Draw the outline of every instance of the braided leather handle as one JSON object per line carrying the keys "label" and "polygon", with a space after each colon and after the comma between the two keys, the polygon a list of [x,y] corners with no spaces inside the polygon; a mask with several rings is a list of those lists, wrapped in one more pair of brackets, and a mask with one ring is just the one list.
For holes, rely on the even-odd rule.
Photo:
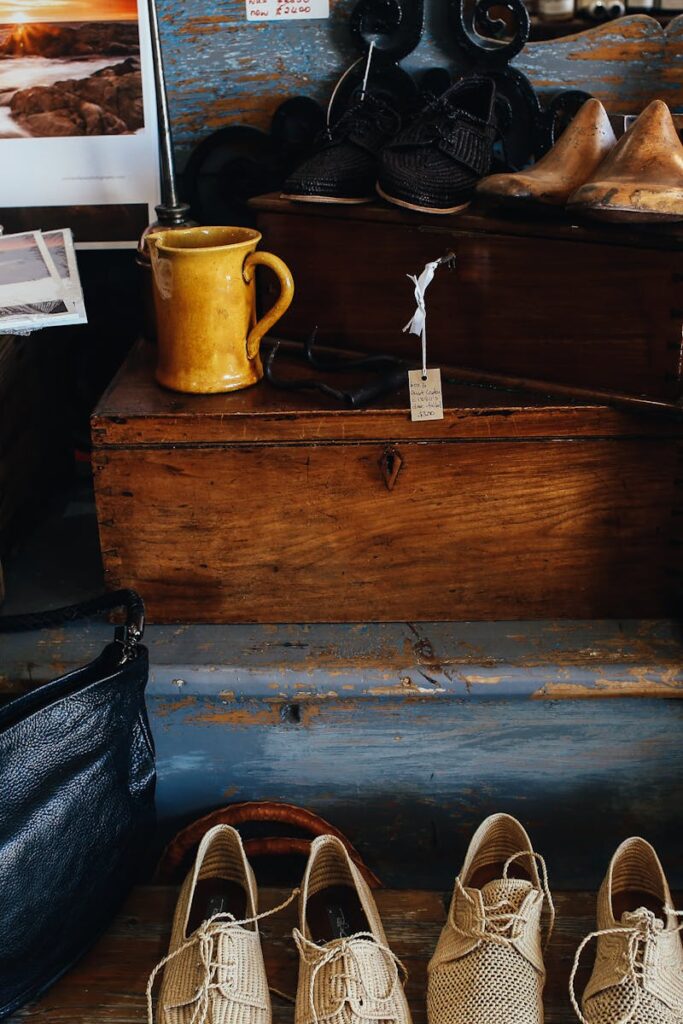
{"label": "braided leather handle", "polygon": [[[374,889],[382,888],[382,882],[364,863],[360,855],[343,833],[317,814],[295,805],[271,801],[254,801],[230,805],[219,809],[195,821],[176,834],[164,851],[156,868],[154,881],[161,885],[180,881],[186,862],[208,830],[219,823],[235,826],[255,822],[276,822],[293,826],[313,836],[332,834],[342,841],[353,861],[370,887]],[[267,837],[246,840],[244,844],[248,856],[301,854],[307,856],[311,841],[305,838],[285,837]]]}
{"label": "braided leather handle", "polygon": [[18,632],[56,627],[70,622],[93,617],[120,608],[125,608],[127,613],[126,626],[136,630],[139,638],[144,633],[144,604],[139,594],[131,589],[120,589],[75,604],[42,612],[0,616],[0,633]]}

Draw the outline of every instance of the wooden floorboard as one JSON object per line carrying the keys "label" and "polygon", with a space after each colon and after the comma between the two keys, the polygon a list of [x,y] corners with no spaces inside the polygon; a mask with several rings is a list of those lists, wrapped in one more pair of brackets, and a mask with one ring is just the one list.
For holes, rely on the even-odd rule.
{"label": "wooden floorboard", "polygon": [[[9,1024],[143,1024],[146,1018],[144,994],[149,971],[166,952],[176,892],[173,887],[146,887],[135,890],[109,932],[78,966],[53,987],[43,999],[13,1015]],[[432,891],[382,890],[375,894],[390,944],[409,970],[407,992],[415,1024],[425,1024],[426,966],[445,918],[447,896]],[[562,892],[555,895],[559,919],[547,953],[546,1024],[568,1024],[575,1019],[567,995],[567,982],[575,950],[581,938],[594,927],[595,897],[593,893]],[[293,906],[272,919],[266,919],[262,924],[263,945],[270,986],[294,995],[296,983],[297,959],[290,933],[297,915]],[[293,1007],[285,1000],[273,994],[273,1024],[289,1024],[293,1018]],[[261,892],[261,910],[278,904],[285,896],[284,890],[266,889]],[[579,979],[579,992],[584,985],[591,954]]]}

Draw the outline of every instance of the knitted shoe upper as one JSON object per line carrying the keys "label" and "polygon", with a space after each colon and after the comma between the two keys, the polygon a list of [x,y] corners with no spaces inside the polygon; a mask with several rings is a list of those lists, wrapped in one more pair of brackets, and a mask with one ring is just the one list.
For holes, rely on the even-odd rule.
{"label": "knitted shoe upper", "polygon": [[497,128],[495,110],[495,85],[491,79],[473,77],[456,83],[437,100],[426,107],[383,151],[380,163],[379,184],[381,191],[388,196],[426,207],[447,208],[469,199],[478,180],[490,171]]}
{"label": "knitted shoe upper", "polygon": [[397,112],[381,99],[367,91],[364,98],[356,101],[324,134],[315,153],[306,160],[284,183],[283,193],[293,196],[317,196],[333,198],[359,199],[372,197],[376,180],[378,155],[382,146],[400,130],[401,121]]}
{"label": "knitted shoe upper", "polygon": [[[313,841],[300,895],[300,927],[294,930],[294,939],[300,954],[298,983],[294,1019],[295,1024],[411,1024],[411,1018],[402,983],[404,969],[389,947],[373,896],[340,840],[332,835],[318,837]],[[348,935],[344,932],[327,941],[312,928],[309,912],[313,901],[330,892],[338,891],[339,887],[355,894],[360,911],[363,930]],[[339,918],[336,911],[337,931]]]}
{"label": "knitted shoe upper", "polygon": [[[598,896],[597,930],[587,937],[578,949],[570,991],[574,1000],[573,978],[581,951],[591,939],[596,939],[596,958],[592,974],[583,995],[583,1017],[590,1024],[678,1024],[683,1021],[683,948],[681,944],[677,916],[673,911],[670,891],[660,863],[652,846],[638,836],[622,843],[613,857]],[[659,911],[638,904],[646,902]]]}
{"label": "knitted shoe upper", "polygon": [[[521,825],[507,815],[495,815],[485,821],[474,836],[455,889],[447,923],[443,929],[429,967],[428,994],[427,1000],[429,1024],[542,1024],[543,1017],[542,996],[545,974],[541,946],[541,918],[547,881],[541,887],[530,842]],[[482,869],[501,874],[479,888],[472,881]],[[530,878],[508,877],[510,863],[523,864]]]}
{"label": "knitted shoe upper", "polygon": [[[155,1018],[158,1024],[196,1024],[201,1020],[210,1020],[214,1024],[271,1024],[271,1005],[258,927],[256,882],[238,833],[230,826],[220,825],[209,830],[201,842],[194,865],[183,883],[175,910],[168,956],[154,969],[148,985],[148,1024],[152,1024],[152,988],[156,975],[164,969]],[[215,913],[190,932],[196,895],[200,884],[211,880],[231,883],[244,891],[245,917],[238,921],[231,912]]]}

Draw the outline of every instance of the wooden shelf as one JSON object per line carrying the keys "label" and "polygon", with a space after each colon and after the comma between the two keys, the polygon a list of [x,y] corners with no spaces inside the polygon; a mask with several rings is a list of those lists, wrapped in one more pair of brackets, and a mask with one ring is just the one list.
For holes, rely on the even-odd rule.
{"label": "wooden shelf", "polygon": [[[139,1024],[145,1017],[145,989],[149,972],[166,953],[170,927],[177,891],[170,887],[146,887],[135,890],[111,929],[85,959],[38,1002],[15,1014],[6,1024],[41,1024],[46,1021],[73,1024]],[[426,966],[446,917],[447,896],[435,891],[379,890],[375,894],[390,946],[408,969],[407,993],[414,1024],[425,1024]],[[548,974],[544,1001],[546,1024],[572,1024],[575,1020],[567,992],[567,981],[576,948],[583,937],[594,928],[596,894],[584,892],[553,893],[557,908],[557,926],[545,958]],[[296,988],[297,957],[290,930],[296,923],[295,905],[260,925],[269,983],[273,988],[293,996]],[[292,1004],[273,994],[273,1023],[283,1024],[292,1020]],[[263,910],[276,905],[287,896],[286,890],[262,889],[260,906]],[[429,861],[415,866],[415,880],[429,883]],[[582,992],[591,963],[590,952],[577,979],[577,992]],[[453,859],[453,875],[460,865]]]}

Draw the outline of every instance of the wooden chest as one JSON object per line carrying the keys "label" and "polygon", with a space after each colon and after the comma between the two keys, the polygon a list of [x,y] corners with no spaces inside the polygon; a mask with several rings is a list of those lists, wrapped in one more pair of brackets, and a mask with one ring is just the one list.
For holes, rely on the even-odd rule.
{"label": "wooden chest", "polygon": [[283,337],[304,338],[316,324],[323,343],[403,354],[419,361],[419,339],[401,332],[416,307],[408,274],[418,274],[426,263],[453,251],[457,258],[453,271],[439,270],[427,294],[430,361],[524,382],[549,382],[598,399],[602,391],[678,405],[682,395],[683,323],[683,233],[680,228],[636,233],[624,225],[607,228],[578,227],[565,222],[520,222],[473,214],[431,217],[378,204],[348,207],[293,203],[270,195],[253,201],[264,246],[285,259],[296,281],[296,300],[277,328]]}
{"label": "wooden chest", "polygon": [[[412,424],[405,392],[364,411],[348,411],[315,394],[290,395],[263,384],[228,396],[187,396],[164,391],[152,380],[153,353],[143,344],[133,352],[94,413],[92,427],[97,508],[104,565],[109,586],[133,586],[144,595],[152,620],[226,622],[366,621],[637,616],[659,615],[675,608],[677,592],[681,426],[593,405],[568,406],[536,396],[446,384],[444,420]],[[282,372],[302,374],[300,366],[284,359]]]}

